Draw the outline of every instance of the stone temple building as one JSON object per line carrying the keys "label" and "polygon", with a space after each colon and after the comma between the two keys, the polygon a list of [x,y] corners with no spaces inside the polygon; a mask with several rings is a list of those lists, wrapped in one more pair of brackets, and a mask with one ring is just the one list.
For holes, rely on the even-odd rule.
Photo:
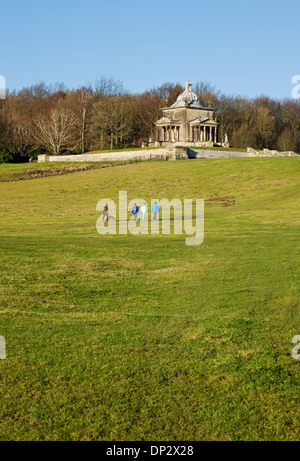
{"label": "stone temple building", "polygon": [[218,124],[214,119],[214,110],[211,106],[205,107],[202,105],[197,96],[192,90],[192,85],[189,80],[185,85],[185,91],[178,97],[176,102],[169,107],[162,108],[163,117],[155,123],[156,127],[156,134],[155,145],[166,146],[212,146],[218,143]]}

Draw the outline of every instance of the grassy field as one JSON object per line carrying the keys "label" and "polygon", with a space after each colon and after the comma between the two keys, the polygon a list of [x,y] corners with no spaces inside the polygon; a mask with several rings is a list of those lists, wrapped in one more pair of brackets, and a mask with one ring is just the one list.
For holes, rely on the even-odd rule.
{"label": "grassy field", "polygon": [[[7,360],[0,360],[0,440],[299,440],[299,362],[291,358],[292,338],[300,334],[299,313],[299,224],[300,164],[298,158],[251,158],[141,163],[23,181],[0,182],[1,222],[0,231],[1,283],[0,332],[7,341]],[[139,197],[149,201],[153,198],[205,198],[205,241],[200,247],[186,247],[184,236],[175,235],[123,236],[99,236],[96,231],[96,203],[102,198],[118,199],[119,190],[127,190],[129,200]],[[0,164],[0,176],[5,177],[11,166]],[[17,168],[36,168],[28,165]]]}
{"label": "grassy field", "polygon": [[156,147],[152,146],[153,147],[133,147],[124,149],[106,149],[91,151],[85,152],[84,155],[87,154],[106,153],[124,152],[139,151],[155,150],[159,149],[163,149],[165,147],[160,146]]}
{"label": "grassy field", "polygon": [[83,162],[62,162],[40,163],[35,162],[31,163],[17,164],[12,164],[0,165],[0,182],[6,182],[23,180],[36,179],[41,177],[62,175],[82,171],[105,168],[113,166],[128,165],[135,162],[128,160],[127,161]]}
{"label": "grassy field", "polygon": [[224,147],[208,147],[202,146],[200,147],[196,146],[191,148],[194,150],[209,150],[224,151],[243,152],[247,152],[247,149],[245,148]]}
{"label": "grassy field", "polygon": [[[160,149],[166,148],[164,146],[160,146],[158,147],[134,148],[122,149],[118,149],[108,150],[110,149],[94,151],[86,152],[84,153],[86,154],[107,153],[121,152],[132,151],[138,151]],[[195,146],[191,149],[206,150],[227,151],[232,151],[247,152],[247,149],[245,148],[223,147],[215,146],[208,147],[202,146]]]}

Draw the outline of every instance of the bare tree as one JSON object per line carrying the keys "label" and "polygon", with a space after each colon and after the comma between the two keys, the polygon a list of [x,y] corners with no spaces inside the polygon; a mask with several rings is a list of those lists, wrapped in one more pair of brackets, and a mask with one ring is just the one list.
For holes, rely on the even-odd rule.
{"label": "bare tree", "polygon": [[220,137],[223,142],[226,132],[230,137],[234,130],[239,124],[237,124],[237,108],[236,99],[232,97],[227,97],[223,95],[220,99],[218,105],[216,115],[217,113],[217,119],[220,125]]}
{"label": "bare tree", "polygon": [[221,97],[220,91],[218,91],[214,85],[210,82],[199,81],[194,86],[193,84],[194,91],[198,96],[200,100],[203,105],[207,106],[211,105],[216,106],[220,97]]}
{"label": "bare tree", "polygon": [[168,82],[160,86],[150,89],[139,95],[136,95],[136,101],[135,101],[133,114],[137,127],[137,131],[141,139],[147,139],[154,137],[155,129],[155,123],[161,116],[161,108],[163,107],[172,105],[183,90],[182,86],[178,83],[174,85],[174,84]]}
{"label": "bare tree", "polygon": [[126,93],[126,91],[123,84],[124,83],[119,80],[117,80],[112,77],[106,77],[102,76],[96,80],[94,86],[94,92],[97,98],[101,98],[103,96],[118,96],[122,95]]}
{"label": "bare tree", "polygon": [[248,127],[246,123],[243,123],[240,128],[236,131],[234,131],[232,136],[231,139],[231,144],[235,147],[244,148],[251,147],[255,148],[256,146],[256,135],[252,129]]}
{"label": "bare tree", "polygon": [[257,107],[255,117],[255,128],[257,132],[257,137],[260,148],[267,147],[272,147],[270,141],[272,140],[275,126],[274,116],[270,115],[270,110],[264,107]]}
{"label": "bare tree", "polygon": [[131,106],[131,97],[127,96],[119,96],[115,97],[107,96],[102,98],[99,102],[95,103],[93,107],[92,124],[92,130],[94,139],[100,148],[104,148],[109,142],[111,150],[119,141],[122,143],[130,138],[133,129],[132,125]]}
{"label": "bare tree", "polygon": [[6,144],[10,151],[20,154],[21,156],[25,156],[32,148],[32,135],[31,128],[28,121],[22,119],[17,116],[13,117],[15,118],[11,118],[7,128],[6,136],[7,142]]}
{"label": "bare tree", "polygon": [[282,133],[278,139],[277,146],[280,152],[281,151],[295,151],[297,146],[295,138],[291,129],[287,128],[285,128],[285,129]]}
{"label": "bare tree", "polygon": [[74,130],[77,124],[76,116],[71,112],[64,108],[55,108],[50,111],[49,115],[42,115],[34,120],[35,130],[34,136],[38,144],[42,146],[55,155],[60,155],[66,148],[73,149],[77,146],[74,142]]}
{"label": "bare tree", "polygon": [[78,133],[80,138],[81,152],[83,153],[85,152],[87,123],[87,116],[92,106],[93,102],[93,96],[91,88],[82,87],[74,92],[69,93],[67,100],[67,105],[72,111],[76,116],[78,120]]}

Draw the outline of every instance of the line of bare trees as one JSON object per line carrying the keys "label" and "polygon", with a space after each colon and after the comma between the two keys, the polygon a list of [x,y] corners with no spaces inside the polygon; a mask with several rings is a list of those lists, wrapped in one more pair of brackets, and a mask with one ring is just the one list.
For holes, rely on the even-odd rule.
{"label": "line of bare trees", "polygon": [[[161,107],[172,104],[183,90],[180,84],[167,83],[138,95],[127,92],[122,83],[111,78],[102,77],[92,85],[68,91],[62,84],[51,86],[41,83],[8,94],[6,100],[0,100],[0,161],[24,161],[41,153],[48,153],[59,155],[66,152],[79,153],[94,150],[139,146],[150,138],[154,138],[155,121],[161,117]],[[224,95],[209,83],[200,82],[193,86],[204,106],[212,105],[216,110],[217,119],[220,124],[220,137],[223,141],[227,132],[232,147],[243,148],[248,147],[300,151],[300,102],[291,99],[277,100],[264,96],[252,99]]]}

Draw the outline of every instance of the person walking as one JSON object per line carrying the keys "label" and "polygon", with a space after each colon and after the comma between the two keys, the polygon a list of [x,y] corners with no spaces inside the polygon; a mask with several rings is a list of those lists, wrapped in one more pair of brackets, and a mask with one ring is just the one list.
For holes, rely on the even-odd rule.
{"label": "person walking", "polygon": [[141,208],[142,215],[143,217],[142,219],[144,222],[145,218],[147,212],[148,214],[148,209],[146,203],[144,203]]}
{"label": "person walking", "polygon": [[152,213],[154,214],[153,219],[153,221],[156,221],[157,219],[157,214],[159,211],[159,207],[157,203],[158,202],[155,202],[152,207]]}
{"label": "person walking", "polygon": [[139,210],[139,208],[136,203],[135,203],[132,209],[132,213],[134,217],[135,222],[136,221],[138,216]]}
{"label": "person walking", "polygon": [[109,216],[109,211],[108,204],[106,204],[103,210],[103,222],[105,221],[105,217],[107,222],[108,222],[112,220],[116,221],[116,220],[113,216]]}
{"label": "person walking", "polygon": [[108,209],[108,204],[106,204],[103,210],[103,222],[105,221],[105,217],[107,221],[109,220]]}

